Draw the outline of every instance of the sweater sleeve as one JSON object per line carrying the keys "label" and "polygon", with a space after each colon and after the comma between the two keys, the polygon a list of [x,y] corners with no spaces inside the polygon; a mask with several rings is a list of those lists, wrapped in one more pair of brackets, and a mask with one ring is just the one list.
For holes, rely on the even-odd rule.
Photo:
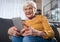
{"label": "sweater sleeve", "polygon": [[50,26],[46,17],[44,16],[42,16],[42,23],[44,30],[44,32],[47,34],[42,37],[46,39],[54,37],[54,32],[52,28]]}

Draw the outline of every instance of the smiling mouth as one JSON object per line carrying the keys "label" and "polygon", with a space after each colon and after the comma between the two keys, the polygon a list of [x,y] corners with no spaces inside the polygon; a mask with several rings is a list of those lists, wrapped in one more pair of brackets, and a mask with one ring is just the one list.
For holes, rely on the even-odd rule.
{"label": "smiling mouth", "polygon": [[28,15],[32,15],[30,14],[25,14]]}
{"label": "smiling mouth", "polygon": [[29,14],[25,14],[27,15],[31,15],[31,13],[27,13]]}

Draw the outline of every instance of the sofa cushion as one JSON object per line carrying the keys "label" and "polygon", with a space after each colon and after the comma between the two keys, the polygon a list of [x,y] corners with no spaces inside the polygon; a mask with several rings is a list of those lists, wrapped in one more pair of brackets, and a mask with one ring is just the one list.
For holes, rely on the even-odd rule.
{"label": "sofa cushion", "polygon": [[57,42],[60,42],[60,34],[59,36],[60,32],[60,30],[59,32],[60,28],[58,28],[54,25],[51,25],[52,28],[55,34],[55,39],[56,37]]}
{"label": "sofa cushion", "polygon": [[8,32],[7,34],[9,27],[13,26],[12,20],[8,19],[4,19],[0,18],[0,42],[10,42],[8,35]]}

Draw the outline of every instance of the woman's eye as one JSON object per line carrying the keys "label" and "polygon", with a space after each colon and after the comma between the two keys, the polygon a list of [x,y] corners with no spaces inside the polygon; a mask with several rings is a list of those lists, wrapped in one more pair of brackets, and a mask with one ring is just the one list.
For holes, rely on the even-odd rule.
{"label": "woman's eye", "polygon": [[33,9],[31,8],[30,8],[28,9]]}
{"label": "woman's eye", "polygon": [[28,10],[26,9],[25,9],[23,10]]}

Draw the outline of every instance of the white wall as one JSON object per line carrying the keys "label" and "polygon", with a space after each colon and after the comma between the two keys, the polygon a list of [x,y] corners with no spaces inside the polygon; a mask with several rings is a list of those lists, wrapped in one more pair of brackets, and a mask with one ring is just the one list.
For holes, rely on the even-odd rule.
{"label": "white wall", "polygon": [[25,1],[28,1],[26,0],[0,0],[0,18],[9,18],[18,17],[22,17],[20,18],[25,19],[25,16],[23,12],[23,8],[22,8]]}

